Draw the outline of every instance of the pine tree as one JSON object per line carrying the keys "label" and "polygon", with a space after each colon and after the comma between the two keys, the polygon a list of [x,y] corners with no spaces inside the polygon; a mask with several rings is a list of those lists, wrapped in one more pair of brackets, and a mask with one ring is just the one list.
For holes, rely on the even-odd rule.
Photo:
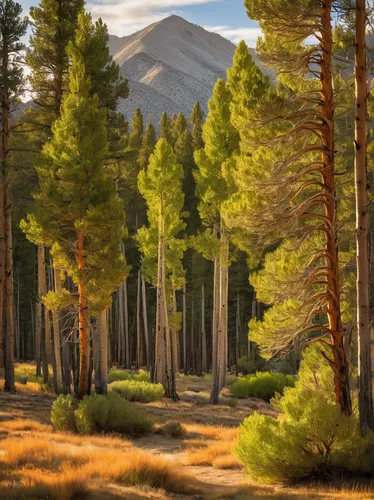
{"label": "pine tree", "polygon": [[29,112],[33,128],[44,131],[41,137],[42,143],[49,138],[53,122],[59,117],[69,63],[67,48],[70,41],[74,39],[77,23],[78,14],[83,10],[84,0],[41,0],[39,7],[30,7],[30,14],[32,30],[26,57],[26,62],[31,71],[30,80],[33,100],[37,109]]}
{"label": "pine tree", "polygon": [[163,384],[167,396],[178,400],[175,381],[176,365],[176,336],[177,324],[180,318],[176,310],[175,292],[183,286],[184,278],[184,272],[181,262],[185,246],[184,241],[177,237],[185,227],[181,216],[184,200],[182,189],[183,169],[178,163],[171,147],[164,138],[157,142],[155,150],[150,159],[148,170],[142,170],[139,175],[139,190],[147,202],[148,214],[148,227],[142,227],[138,233],[138,239],[142,252],[144,274],[157,286],[155,362],[154,369],[154,381]]}
{"label": "pine tree", "polygon": [[204,149],[195,153],[195,160],[199,170],[196,175],[197,185],[197,194],[200,200],[199,208],[200,216],[204,226],[209,228],[201,238],[197,240],[197,247],[205,257],[210,258],[214,261],[214,286],[213,325],[212,329],[213,349],[212,386],[210,402],[218,405],[220,392],[225,383],[228,350],[227,339],[228,276],[229,258],[229,233],[220,212],[224,202],[230,194],[232,189],[231,172],[233,165],[233,159],[238,149],[239,137],[237,132],[231,123],[231,114],[230,109],[231,95],[224,81],[220,78],[214,87],[212,97],[209,103],[209,110],[203,130]]}
{"label": "pine tree", "polygon": [[[245,5],[250,17],[259,21],[264,36],[258,43],[258,51],[280,74],[280,81],[289,88],[290,96],[287,103],[274,118],[271,125],[273,137],[272,148],[258,148],[268,156],[264,163],[264,167],[269,165],[269,157],[276,158],[275,166],[266,172],[273,192],[267,191],[267,200],[273,199],[278,200],[277,205],[265,202],[264,209],[257,217],[257,226],[267,230],[271,229],[305,238],[314,231],[323,235],[324,239],[307,269],[308,273],[303,279],[305,295],[301,298],[305,309],[304,324],[297,332],[305,334],[316,328],[312,320],[325,312],[328,322],[318,327],[322,333],[330,338],[331,356],[329,360],[333,374],[337,402],[344,414],[351,415],[352,409],[349,387],[349,368],[344,343],[340,287],[338,242],[335,145],[335,101],[332,68],[332,15],[335,1],[331,0],[318,4],[306,3],[302,0],[290,3],[279,0],[273,0],[270,5],[266,0],[246,0]],[[305,41],[315,35],[320,42],[312,46]],[[315,79],[304,78],[311,72],[317,75]]]}
{"label": "pine tree", "polygon": [[[124,215],[122,202],[118,199],[114,182],[107,177],[103,164],[108,148],[106,133],[106,109],[100,109],[98,95],[90,96],[90,80],[86,77],[84,63],[80,55],[74,53],[69,73],[69,92],[64,99],[61,116],[53,126],[53,138],[43,147],[43,163],[39,166],[40,190],[36,197],[37,209],[22,225],[28,236],[34,243],[43,243],[50,247],[56,269],[67,272],[77,286],[78,293],[73,295],[63,288],[60,294],[50,294],[44,302],[51,308],[73,301],[78,308],[80,346],[80,368],[78,397],[82,398],[88,391],[90,315],[101,312],[110,304],[111,294],[127,274],[127,267],[120,251],[120,242],[124,234]],[[106,377],[106,366],[100,365]],[[106,392],[104,379],[102,391]]]}
{"label": "pine tree", "polygon": [[195,104],[190,117],[190,122],[192,126],[193,149],[196,151],[204,147],[203,139],[202,138],[203,118],[204,114],[199,101],[198,100]]}
{"label": "pine tree", "polygon": [[144,135],[142,140],[142,144],[139,153],[139,164],[140,168],[144,170],[147,166],[149,162],[149,159],[154,150],[156,143],[156,132],[154,127],[152,123],[149,123],[147,127]]}
{"label": "pine tree", "polygon": [[110,153],[119,149],[118,142],[121,144],[120,135],[124,133],[127,125],[122,114],[117,112],[118,103],[120,98],[125,99],[129,96],[128,82],[120,73],[120,66],[113,60],[109,50],[109,37],[107,26],[103,23],[101,19],[93,23],[91,14],[82,11],[78,16],[76,33],[72,44],[69,45],[67,52],[70,58],[76,51],[80,54],[84,61],[87,75],[91,81],[91,95],[97,94],[99,98],[99,106],[107,108],[108,118],[108,139],[110,143]]}
{"label": "pine tree", "polygon": [[171,122],[168,116],[166,110],[162,115],[160,121],[160,138],[165,138],[170,145],[172,143],[171,130]]}
{"label": "pine tree", "polygon": [[21,64],[21,52],[25,49],[20,40],[25,35],[27,27],[27,20],[21,18],[22,6],[12,0],[6,0],[0,4],[0,101],[1,111],[0,132],[1,136],[0,151],[0,165],[1,169],[0,176],[0,345],[4,359],[5,377],[4,391],[15,391],[14,378],[14,349],[13,300],[13,259],[12,236],[12,218],[11,209],[9,163],[11,150],[10,137],[14,129],[11,124],[11,114],[14,110],[24,90],[24,83],[23,70]]}

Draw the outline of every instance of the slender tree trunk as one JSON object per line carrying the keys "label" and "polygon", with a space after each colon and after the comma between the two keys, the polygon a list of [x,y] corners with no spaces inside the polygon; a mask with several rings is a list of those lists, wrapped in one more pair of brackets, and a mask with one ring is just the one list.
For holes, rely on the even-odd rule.
{"label": "slender tree trunk", "polygon": [[78,242],[77,259],[78,267],[81,273],[81,279],[78,285],[79,306],[79,312],[78,316],[79,326],[80,358],[79,383],[78,392],[77,396],[80,400],[88,393],[88,377],[89,373],[90,351],[89,338],[90,328],[88,318],[88,310],[87,301],[85,293],[84,280],[85,265],[84,260],[84,244],[82,232],[78,232]]}
{"label": "slender tree trunk", "polygon": [[[173,327],[171,332],[172,338],[172,342],[173,352],[172,350],[173,362],[174,372],[179,374],[179,361],[178,350],[179,352],[178,345],[178,330],[174,327]],[[173,291],[173,297],[172,295],[173,305],[173,312],[176,313],[177,311],[177,306],[176,293],[177,292]]]}
{"label": "slender tree trunk", "polygon": [[101,311],[96,321],[96,325],[94,343],[94,361],[95,383],[95,390],[96,394],[107,394],[108,370],[108,353],[107,348],[108,344],[107,315],[107,308],[106,310]]}
{"label": "slender tree trunk", "polygon": [[12,238],[12,225],[11,210],[10,189],[8,184],[5,191],[5,224],[6,246],[5,273],[4,307],[4,320],[5,342],[5,380],[4,391],[15,391],[14,368],[14,322],[13,299],[13,261]]}
{"label": "slender tree trunk", "polygon": [[236,374],[238,377],[239,371],[240,347],[240,294],[238,290],[237,294],[237,298],[236,323],[236,331],[235,352],[235,358]]}
{"label": "slender tree trunk", "polygon": [[147,300],[147,293],[146,286],[143,273],[141,273],[142,289],[142,302],[143,318],[144,334],[146,351],[146,355],[147,369],[150,369],[151,363],[151,351],[149,333],[148,321]]}
{"label": "slender tree trunk", "polygon": [[365,434],[369,429],[374,430],[374,414],[372,388],[371,364],[370,325],[369,265],[369,254],[368,233],[369,223],[368,212],[369,208],[367,188],[366,146],[367,130],[366,122],[367,118],[367,82],[366,59],[366,0],[356,0],[356,25],[355,48],[355,73],[356,107],[355,134],[355,165],[356,221],[357,269],[357,324],[359,348],[359,405],[361,433]]}
{"label": "slender tree trunk", "polygon": [[[47,294],[46,280],[45,257],[45,252],[44,245],[40,244],[38,247],[38,317],[40,313],[38,320],[40,331],[41,355],[43,378],[43,382],[47,384],[49,377],[48,358],[46,348],[46,332],[47,334],[46,322],[48,322],[48,311],[45,310],[42,300],[42,297]],[[43,314],[44,316],[44,329],[43,326]]]}
{"label": "slender tree trunk", "polygon": [[142,350],[141,331],[141,272],[139,268],[138,272],[137,283],[137,293],[136,325],[137,342],[136,361],[136,368],[139,369],[142,363],[142,354],[143,348]]}
{"label": "slender tree trunk", "polygon": [[202,370],[203,374],[208,372],[207,359],[207,341],[206,337],[205,314],[205,287],[204,283],[202,283],[201,292],[201,327],[202,347],[202,351],[201,355],[202,363]]}
{"label": "slender tree trunk", "polygon": [[220,282],[220,266],[217,258],[214,262],[213,308],[212,329],[212,383],[210,397],[210,404],[219,404],[220,382],[220,366],[219,353],[220,345],[218,337],[219,312]]}
{"label": "slender tree trunk", "polygon": [[0,149],[0,153],[2,156],[1,165],[2,169],[1,176],[0,199],[0,351],[0,368],[4,367],[5,363],[5,348],[4,313],[4,303],[5,281],[5,272],[6,250],[6,237],[5,233],[6,229],[5,218],[5,188],[6,184],[5,171],[5,163],[3,150],[4,146]]}
{"label": "slender tree trunk", "polygon": [[186,284],[183,284],[183,296],[182,298],[183,302],[182,309],[183,307],[182,318],[182,326],[183,348],[183,364],[184,374],[188,376],[187,355],[187,327],[186,306],[187,308],[186,299]]}
{"label": "slender tree trunk", "polygon": [[[61,344],[60,321],[60,316],[62,310],[58,309],[52,312],[54,348],[55,368],[55,385],[57,394],[63,392],[62,374],[61,351]],[[61,279],[60,270],[54,268],[54,287],[56,292],[60,293],[62,288],[61,283]]]}
{"label": "slender tree trunk", "polygon": [[158,253],[158,268],[157,287],[156,310],[156,327],[155,350],[154,377],[154,382],[165,384],[164,376],[166,368],[165,365],[165,358],[166,354],[165,349],[165,322],[164,307],[163,303],[164,299],[163,290],[163,276],[164,256],[163,254],[164,250],[163,233],[161,233],[161,229],[163,222],[159,221]]}
{"label": "slender tree trunk", "polygon": [[321,127],[321,135],[324,148],[322,155],[323,167],[321,173],[326,193],[325,200],[325,212],[326,220],[325,225],[326,247],[326,277],[328,293],[328,312],[329,328],[331,333],[332,353],[331,365],[334,375],[334,387],[336,400],[344,414],[348,415],[352,414],[352,406],[349,385],[349,367],[344,348],[344,344],[341,313],[339,277],[339,265],[337,237],[336,189],[335,182],[334,109],[332,66],[332,8],[333,0],[329,0],[323,4],[322,28],[321,33],[321,95],[322,99],[320,108],[321,114],[325,118]]}

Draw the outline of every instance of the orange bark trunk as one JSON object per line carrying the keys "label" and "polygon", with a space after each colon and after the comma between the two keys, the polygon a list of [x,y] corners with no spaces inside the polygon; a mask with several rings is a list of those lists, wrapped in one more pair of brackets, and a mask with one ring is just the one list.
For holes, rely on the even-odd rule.
{"label": "orange bark trunk", "polygon": [[321,112],[326,119],[323,124],[322,139],[325,150],[322,155],[323,167],[322,172],[323,182],[327,192],[325,213],[326,217],[325,223],[327,280],[328,294],[328,317],[331,336],[333,359],[331,364],[334,374],[334,385],[336,400],[340,405],[343,413],[348,415],[352,414],[352,406],[349,387],[349,367],[345,352],[341,316],[338,249],[337,240],[337,224],[336,201],[334,144],[334,104],[332,70],[332,22],[331,15],[333,0],[328,0],[323,6],[322,30],[321,71],[321,91],[322,97]]}
{"label": "orange bark trunk", "polygon": [[79,270],[81,271],[80,281],[78,285],[78,323],[80,347],[80,368],[78,392],[77,397],[81,399],[88,394],[89,357],[90,353],[89,338],[89,330],[90,332],[88,317],[88,309],[87,300],[85,295],[84,276],[85,268],[84,257],[84,242],[82,233],[79,231],[78,236],[77,261]]}

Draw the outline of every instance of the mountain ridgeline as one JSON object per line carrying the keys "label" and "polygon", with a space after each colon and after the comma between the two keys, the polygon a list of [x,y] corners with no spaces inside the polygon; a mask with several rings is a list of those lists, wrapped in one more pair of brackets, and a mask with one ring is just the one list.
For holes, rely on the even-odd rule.
{"label": "mountain ridgeline", "polygon": [[[231,66],[236,46],[223,37],[191,23],[178,16],[173,15],[159,22],[153,24],[134,34],[121,38],[110,35],[110,50],[114,60],[121,68],[121,72],[129,81],[130,94],[128,99],[120,100],[119,109],[128,118],[134,115],[136,109],[140,108],[145,119],[157,125],[164,110],[169,116],[183,112],[187,117],[191,113],[194,103],[199,100],[204,111],[207,112],[207,103],[211,95],[212,88],[219,77],[225,78],[227,69]],[[254,49],[249,49],[257,64],[258,58]],[[265,68],[264,73],[270,73]]]}

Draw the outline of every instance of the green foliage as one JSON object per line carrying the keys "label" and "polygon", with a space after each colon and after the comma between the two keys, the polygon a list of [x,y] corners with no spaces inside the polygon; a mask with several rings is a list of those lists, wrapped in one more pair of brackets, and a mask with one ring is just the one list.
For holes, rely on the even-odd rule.
{"label": "green foliage", "polygon": [[292,376],[281,373],[258,372],[254,375],[249,375],[244,378],[238,378],[231,386],[231,391],[234,396],[239,398],[250,397],[254,397],[262,399],[268,402],[274,397],[276,393],[283,393],[285,387],[294,387],[294,380]]}
{"label": "green foliage", "polygon": [[[124,234],[124,225],[125,219],[123,205],[117,194],[115,184],[108,176],[103,163],[108,150],[106,129],[107,123],[105,109],[100,109],[98,95],[90,96],[91,83],[87,77],[82,56],[74,51],[69,76],[69,93],[64,99],[61,117],[53,125],[53,137],[50,142],[46,143],[43,150],[43,160],[38,168],[40,184],[35,213],[30,215],[21,225],[30,240],[35,243],[43,243],[50,247],[55,267],[66,271],[76,284],[83,282],[91,310],[98,312],[110,304],[111,294],[128,273],[128,268],[120,251],[120,243]],[[76,242],[79,233],[83,237],[85,254],[85,272],[83,276],[77,264],[77,249]]]}
{"label": "green foliage", "polygon": [[183,437],[186,433],[186,429],[179,422],[175,421],[169,421],[164,424],[159,426],[157,430],[159,432],[158,433],[166,435],[173,438],[179,438]]}
{"label": "green foliage", "polygon": [[[241,426],[236,453],[245,466],[248,473],[252,478],[266,482],[289,481],[304,479],[331,479],[336,475],[340,477],[349,474],[357,475],[374,471],[374,457],[371,450],[374,444],[374,433],[363,438],[360,433],[357,415],[348,417],[341,413],[340,407],[335,403],[331,383],[331,369],[314,345],[306,351],[295,387],[285,389],[284,396],[274,402],[281,413],[277,420],[264,415],[255,414],[247,418]],[[328,387],[323,385],[328,379]]]}
{"label": "green foliage", "polygon": [[143,381],[131,380],[123,380],[121,381],[117,381],[110,384],[109,389],[110,390],[130,401],[137,401],[145,403],[152,402],[164,398],[164,387],[160,384],[155,384]]}
{"label": "green foliage", "polygon": [[53,427],[57,430],[62,431],[76,431],[76,424],[75,417],[74,413],[76,408],[76,402],[72,395],[59,395],[57,399],[53,403],[51,411],[51,423]]}
{"label": "green foliage", "polygon": [[237,407],[238,403],[238,400],[236,398],[232,398],[232,397],[228,399],[227,404],[230,408],[234,408]]}
{"label": "green foliage", "polygon": [[203,119],[204,113],[202,109],[199,100],[195,104],[190,117],[190,122],[192,126],[193,149],[196,151],[204,147],[204,142],[202,136],[203,123]]}
{"label": "green foliage", "polygon": [[265,368],[266,362],[263,358],[259,358],[254,361],[252,360],[248,360],[248,357],[245,355],[238,359],[238,365],[240,372],[244,375],[255,373],[259,371],[264,371]]}
{"label": "green foliage", "polygon": [[109,371],[108,380],[109,382],[129,380],[134,380],[140,382],[150,382],[150,373],[146,372],[132,373],[127,371],[115,368],[111,368]]}
{"label": "green foliage", "polygon": [[130,402],[114,393],[110,393],[105,396],[101,395],[87,396],[77,404],[72,395],[65,396],[60,395],[55,401],[52,407],[51,422],[56,429],[61,430],[77,431],[83,434],[92,434],[98,432],[111,432],[124,434],[139,435],[152,431],[153,424],[149,417],[132,406]]}

